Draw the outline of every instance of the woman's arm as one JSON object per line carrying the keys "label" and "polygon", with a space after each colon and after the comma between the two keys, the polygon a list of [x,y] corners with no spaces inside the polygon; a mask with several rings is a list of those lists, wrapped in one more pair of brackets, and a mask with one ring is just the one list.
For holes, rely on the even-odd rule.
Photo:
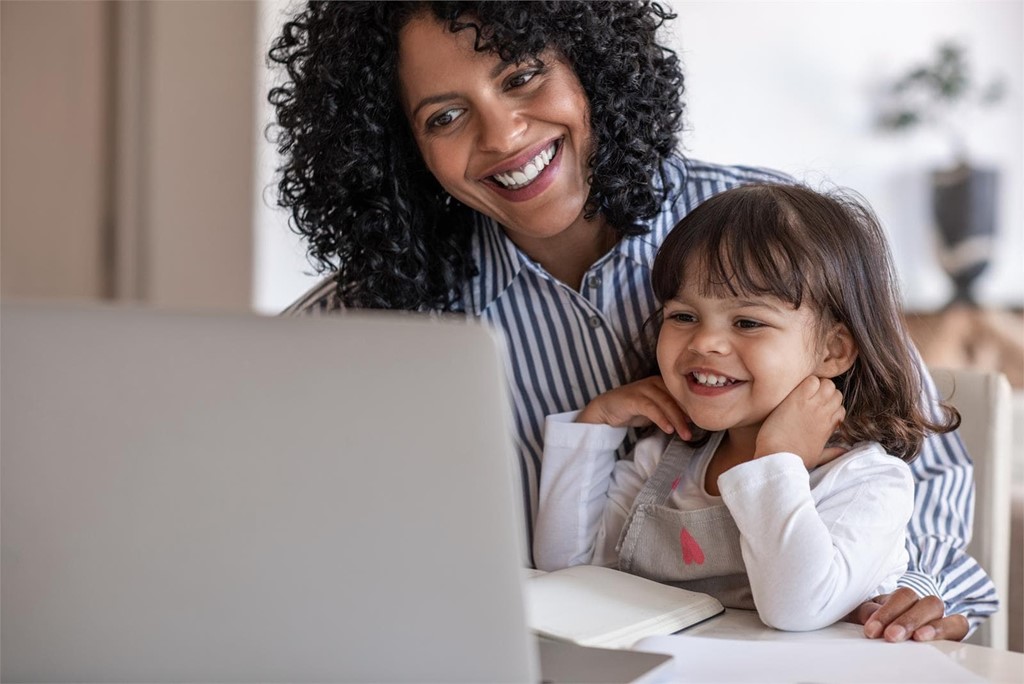
{"label": "woman's arm", "polygon": [[[927,437],[918,457],[910,466],[916,485],[915,509],[907,530],[907,544],[910,560],[907,572],[898,582],[901,589],[860,606],[850,618],[865,625],[865,634],[871,638],[882,637],[890,641],[947,639],[961,640],[998,609],[998,600],[994,585],[982,567],[965,550],[971,535],[973,500],[973,465],[958,434],[954,433]],[[917,354],[923,380],[922,403],[933,416],[937,413],[939,396],[933,382]]]}
{"label": "woman's arm", "polygon": [[786,453],[775,454],[733,467],[717,480],[724,500],[741,531],[741,547],[757,609],[764,623],[783,630],[812,630],[837,622],[864,600],[875,595],[881,584],[894,581],[906,566],[905,527],[913,506],[913,481],[905,463],[884,453],[877,445],[862,445],[824,467],[813,492],[805,465],[799,457]]}

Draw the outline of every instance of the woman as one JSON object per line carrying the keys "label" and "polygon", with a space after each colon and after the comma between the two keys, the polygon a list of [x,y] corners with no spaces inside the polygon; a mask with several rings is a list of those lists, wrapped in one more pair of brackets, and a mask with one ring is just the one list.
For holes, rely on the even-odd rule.
{"label": "woman", "polygon": [[[654,253],[669,229],[703,199],[739,184],[782,178],[769,170],[701,163],[675,156],[681,126],[683,78],[676,55],[656,42],[656,31],[670,15],[652,3],[312,3],[287,23],[271,50],[270,60],[286,68],[288,80],[269,94],[278,114],[277,143],[285,159],[279,188],[281,205],[291,209],[294,228],[308,240],[310,258],[330,276],[288,310],[293,313],[365,307],[457,312],[483,317],[506,336],[527,516],[534,518],[544,416],[568,410],[635,378],[628,351],[656,304],[648,282]],[[909,527],[911,569],[896,592],[863,605],[852,617],[865,624],[865,635],[892,640],[961,638],[996,608],[993,587],[981,568],[963,551],[969,531],[971,464],[956,435],[929,439],[914,469],[921,503]]]}

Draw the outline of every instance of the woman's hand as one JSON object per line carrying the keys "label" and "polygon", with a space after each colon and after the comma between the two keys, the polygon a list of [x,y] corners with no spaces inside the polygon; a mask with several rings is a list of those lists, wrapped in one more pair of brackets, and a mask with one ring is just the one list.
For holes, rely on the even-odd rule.
{"label": "woman's hand", "polygon": [[962,615],[944,616],[944,605],[941,599],[934,595],[921,598],[910,588],[902,587],[891,593],[879,596],[864,603],[847,616],[846,621],[864,625],[864,635],[869,638],[883,638],[889,642],[898,642],[911,638],[916,641],[950,640],[959,641],[966,637],[969,627],[967,619]]}
{"label": "woman's hand", "polygon": [[837,456],[842,450],[831,449],[825,450],[826,443],[845,417],[842,395],[831,380],[811,376],[802,381],[767,417],[759,430],[756,442],[754,458],[782,452],[793,453],[801,457],[807,468],[811,469]]}
{"label": "woman's hand", "polygon": [[660,376],[653,376],[611,390],[595,398],[577,415],[576,422],[583,423],[604,424],[616,427],[643,427],[654,424],[667,434],[676,433],[683,439],[690,439],[692,435],[688,418],[668,391],[664,382]]}

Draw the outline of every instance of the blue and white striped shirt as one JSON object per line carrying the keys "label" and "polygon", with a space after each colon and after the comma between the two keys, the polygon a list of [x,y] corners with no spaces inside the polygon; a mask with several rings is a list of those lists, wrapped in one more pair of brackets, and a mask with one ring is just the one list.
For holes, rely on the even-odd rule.
{"label": "blue and white striped shirt", "polygon": [[[666,164],[666,180],[672,188],[659,215],[649,222],[648,234],[625,238],[586,271],[579,292],[556,279],[516,246],[493,220],[479,215],[471,253],[481,272],[463,287],[463,304],[466,311],[489,322],[504,335],[509,353],[507,364],[520,461],[523,501],[530,531],[535,518],[545,416],[579,409],[599,394],[636,379],[627,361],[644,323],[658,307],[649,282],[655,253],[672,226],[702,201],[729,188],[750,182],[789,180],[773,171],[740,166],[723,166],[672,157]],[[899,583],[914,589],[921,596],[933,594],[943,598],[947,614],[965,613],[973,629],[997,608],[994,585],[976,561],[964,552],[970,537],[973,508],[973,466],[957,433],[929,437],[920,456],[910,465],[916,481],[915,513],[908,528],[909,571]],[[327,279],[295,303],[285,313],[327,312],[341,308],[332,279]],[[925,388],[931,405],[935,404],[935,387]]]}

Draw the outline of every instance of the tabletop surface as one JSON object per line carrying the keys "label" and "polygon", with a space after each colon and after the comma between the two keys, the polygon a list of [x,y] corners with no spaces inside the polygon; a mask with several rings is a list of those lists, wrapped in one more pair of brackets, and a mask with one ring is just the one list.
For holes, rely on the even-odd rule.
{"label": "tabletop surface", "polygon": [[[728,639],[789,642],[805,642],[831,640],[863,639],[861,626],[852,624],[839,623],[823,629],[810,632],[786,632],[768,628],[758,619],[756,612],[728,609],[725,613],[686,630],[684,635]],[[973,673],[993,682],[1024,682],[1024,654],[958,642],[938,641],[927,645],[941,651],[956,662]]]}

